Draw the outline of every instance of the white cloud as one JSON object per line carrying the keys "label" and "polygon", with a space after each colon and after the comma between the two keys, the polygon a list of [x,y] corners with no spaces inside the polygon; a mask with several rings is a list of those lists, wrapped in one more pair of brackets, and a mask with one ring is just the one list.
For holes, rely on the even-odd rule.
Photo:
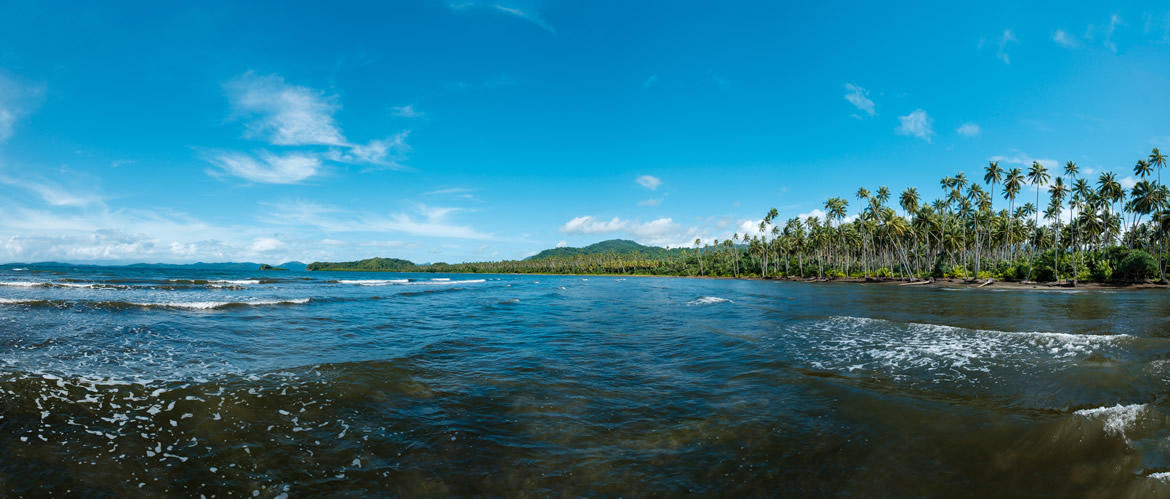
{"label": "white cloud", "polygon": [[640,185],[648,189],[652,190],[656,190],[662,183],[660,179],[656,177],[648,175],[643,175],[634,179]]}
{"label": "white cloud", "polygon": [[1009,43],[1018,42],[1012,30],[1005,29],[998,44],[997,53],[997,57],[1006,64],[1010,64],[1010,56],[1006,53],[1007,44]]}
{"label": "white cloud", "polygon": [[645,87],[649,87],[653,85],[657,82],[658,78],[659,77],[655,74],[650,76],[645,80],[644,79],[642,86]]}
{"label": "white cloud", "polygon": [[498,10],[504,12],[528,21],[549,32],[555,34],[555,29],[536,13],[531,11],[527,11],[515,8],[511,8],[496,4],[493,7]]}
{"label": "white cloud", "polygon": [[914,136],[931,143],[934,134],[933,127],[933,121],[923,109],[917,109],[907,115],[899,117],[900,125],[896,130],[897,134]]}
{"label": "white cloud", "polygon": [[1063,47],[1068,48],[1077,48],[1080,44],[1077,37],[1061,29],[1058,29],[1053,32],[1052,40]]}
{"label": "white cloud", "polygon": [[972,122],[968,122],[960,126],[956,131],[961,135],[968,137],[973,137],[978,136],[981,132],[981,127],[977,124]]}
{"label": "white cloud", "polygon": [[844,97],[848,101],[858,109],[866,113],[870,116],[876,116],[875,103],[867,97],[869,93],[865,88],[846,82],[845,87],[847,91]]}
{"label": "white cloud", "polygon": [[1132,176],[1127,176],[1118,180],[1119,183],[1124,189],[1129,190],[1135,186],[1139,180]]}
{"label": "white cloud", "polygon": [[263,183],[290,184],[299,182],[316,174],[322,166],[318,157],[302,153],[291,153],[284,156],[280,156],[261,150],[258,159],[246,154],[234,152],[215,153],[208,155],[207,160],[221,169],[208,171],[211,175],[228,174],[240,177],[253,182]]}
{"label": "white cloud", "polygon": [[274,251],[284,247],[285,243],[275,238],[269,237],[260,237],[254,239],[249,247],[249,250],[258,253],[262,253]]}
{"label": "white cloud", "polygon": [[572,233],[599,234],[622,232],[630,235],[639,243],[658,246],[685,246],[693,243],[694,238],[699,235],[699,230],[694,227],[685,228],[675,222],[670,218],[661,218],[646,222],[630,220],[625,220],[615,217],[608,221],[599,220],[591,216],[575,217],[560,228],[561,232]]}
{"label": "white cloud", "polygon": [[323,92],[309,88],[287,84],[282,77],[275,75],[261,77],[249,72],[224,85],[235,114],[246,120],[247,137],[262,138],[275,145],[319,145],[348,146],[347,142],[334,120],[333,115],[340,107],[335,96],[326,96]]}
{"label": "white cloud", "polygon": [[653,198],[648,200],[639,201],[637,204],[640,206],[659,206],[664,200],[664,198]]}
{"label": "white cloud", "polygon": [[423,117],[425,114],[421,112],[414,109],[412,105],[407,105],[405,106],[397,106],[392,108],[393,112],[391,113],[395,116],[410,118],[416,118]]}
{"label": "white cloud", "polygon": [[558,242],[555,247],[557,248],[561,248],[569,246],[568,245],[567,241],[563,240],[562,240]]}
{"label": "white cloud", "polygon": [[[410,148],[405,141],[410,131],[404,131],[385,139],[373,140],[366,144],[348,142],[333,116],[340,108],[336,96],[330,96],[319,90],[288,84],[280,75],[259,76],[249,72],[224,84],[232,109],[232,117],[245,121],[245,137],[264,140],[275,146],[296,147],[329,146],[328,151],[301,151],[280,156],[264,152],[259,161],[246,154],[236,152],[212,154],[206,158],[221,169],[210,173],[221,172],[240,176],[256,182],[273,183],[293,183],[313,175],[319,170],[321,159],[350,164],[372,165],[376,167],[399,168]],[[410,106],[397,109],[401,112],[416,113]],[[368,167],[365,171],[378,168]]]}

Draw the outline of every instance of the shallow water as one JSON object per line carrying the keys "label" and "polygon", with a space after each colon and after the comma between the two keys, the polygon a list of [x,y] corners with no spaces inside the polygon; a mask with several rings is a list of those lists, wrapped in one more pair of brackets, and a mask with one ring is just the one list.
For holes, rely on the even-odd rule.
{"label": "shallow water", "polygon": [[1090,292],[926,289],[889,286],[659,278],[201,271],[88,268],[37,271],[0,268],[0,490],[5,495],[259,495],[678,495],[1012,495],[1141,496],[1170,494],[1170,301],[1164,291]]}

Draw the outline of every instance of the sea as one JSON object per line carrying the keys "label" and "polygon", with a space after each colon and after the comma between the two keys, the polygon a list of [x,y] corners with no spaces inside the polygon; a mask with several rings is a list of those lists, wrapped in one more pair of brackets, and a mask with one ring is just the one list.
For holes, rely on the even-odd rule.
{"label": "sea", "polygon": [[1165,290],[952,289],[914,286],[645,277],[184,270],[101,267],[24,268],[0,265],[0,497],[24,497],[717,496],[1013,496],[1142,497],[1170,495],[1170,303]]}

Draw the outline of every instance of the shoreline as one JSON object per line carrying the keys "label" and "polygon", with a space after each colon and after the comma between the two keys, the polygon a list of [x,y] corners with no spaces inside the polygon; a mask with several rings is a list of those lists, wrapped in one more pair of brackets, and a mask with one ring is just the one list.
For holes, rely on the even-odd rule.
{"label": "shoreline", "polygon": [[[895,278],[859,278],[855,277],[831,279],[785,277],[770,278],[750,277],[677,275],[617,274],[534,273],[497,273],[451,272],[441,274],[464,275],[501,275],[591,277],[632,278],[666,278],[789,282],[811,284],[852,284],[960,289],[1007,289],[1030,290],[1102,290],[1119,291],[1155,289],[1170,290],[1170,283],[1145,282],[1135,283],[1119,283],[1079,282],[1076,286],[1057,282],[1005,281],[992,280],[990,284],[984,285],[985,281],[954,278],[906,280]],[[359,272],[382,273],[429,274],[437,272],[326,270],[312,272]]]}

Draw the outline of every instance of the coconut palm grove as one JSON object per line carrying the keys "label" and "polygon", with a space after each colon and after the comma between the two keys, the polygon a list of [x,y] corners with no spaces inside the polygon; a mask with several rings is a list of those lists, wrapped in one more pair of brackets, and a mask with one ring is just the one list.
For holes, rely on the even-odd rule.
{"label": "coconut palm grove", "polygon": [[732,235],[730,240],[695,240],[693,249],[648,247],[629,241],[609,241],[582,248],[555,248],[520,261],[417,265],[406,260],[379,258],[343,263],[314,262],[308,270],[606,274],[836,279],[847,278],[893,278],[911,280],[934,278],[1053,282],[1166,282],[1166,241],[1170,227],[1170,192],[1160,179],[1167,157],[1155,146],[1147,157],[1136,160],[1132,174],[1140,180],[1127,190],[1115,172],[1102,172],[1093,179],[1084,175],[1073,160],[1054,172],[1036,160],[1027,169],[1002,167],[994,160],[973,175],[960,171],[937,181],[945,196],[934,200],[923,199],[915,186],[908,187],[896,194],[889,186],[861,187],[849,197],[832,197],[824,202],[824,216],[796,217],[781,221],[775,208],[764,215],[757,232]]}

